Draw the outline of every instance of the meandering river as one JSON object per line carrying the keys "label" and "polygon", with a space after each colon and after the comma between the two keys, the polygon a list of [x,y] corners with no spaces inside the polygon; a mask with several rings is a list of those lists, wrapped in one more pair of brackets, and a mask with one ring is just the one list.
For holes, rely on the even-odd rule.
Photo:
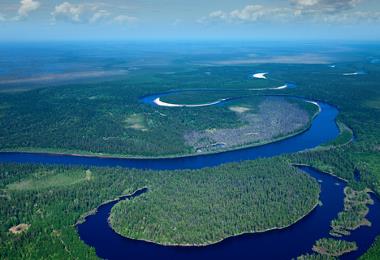
{"label": "meandering river", "polygon": [[[206,167],[211,167],[230,162],[236,162],[261,158],[266,158],[284,154],[297,152],[316,147],[322,144],[335,139],[340,133],[335,121],[338,111],[334,106],[321,102],[316,102],[320,108],[320,112],[314,119],[309,129],[299,134],[283,140],[260,146],[253,147],[212,154],[205,154],[172,158],[152,159],[116,158],[112,158],[92,156],[69,155],[42,153],[14,152],[4,152],[0,153],[0,162],[38,163],[51,164],[81,165],[114,167],[117,166],[131,168],[161,170],[188,169],[198,169]],[[146,103],[153,102],[158,96],[150,96],[145,98]]]}
{"label": "meandering river", "polygon": [[[109,227],[107,219],[111,209],[118,201],[111,202],[100,206],[97,213],[86,218],[85,222],[77,226],[80,237],[87,244],[95,248],[98,256],[109,259],[144,258],[193,259],[230,258],[288,259],[311,251],[313,243],[320,238],[329,236],[330,222],[343,208],[343,190],[345,183],[334,177],[317,171],[307,167],[299,167],[306,173],[319,180],[321,184],[321,192],[320,196],[323,206],[319,206],[303,219],[288,228],[256,234],[248,234],[230,238],[217,244],[204,247],[167,247],[145,242],[128,239],[117,234]],[[215,166],[225,163],[256,159],[297,152],[316,147],[322,144],[335,139],[340,133],[335,121],[338,111],[334,106],[318,101],[320,112],[314,119],[309,129],[299,134],[280,141],[260,146],[213,154],[157,159],[136,159],[106,158],[91,156],[80,156],[39,153],[8,152],[0,153],[0,162],[38,163],[51,164],[81,165],[113,167],[117,166],[131,168],[160,170],[183,169],[196,169]],[[374,198],[375,204],[371,206],[368,218],[372,223],[372,227],[362,227],[352,232],[350,236],[342,238],[358,242],[359,250],[343,256],[342,259],[354,259],[366,251],[374,240],[375,236],[380,234],[380,204],[378,199]],[[152,102],[159,96],[155,95],[143,98],[147,103]],[[134,196],[143,195],[144,190],[137,192]]]}
{"label": "meandering river", "polygon": [[[98,256],[109,259],[209,259],[291,259],[305,253],[312,253],[311,249],[315,241],[323,237],[329,237],[330,221],[336,217],[338,213],[343,210],[343,202],[344,196],[343,191],[345,184],[342,180],[327,174],[320,172],[308,167],[298,167],[303,171],[320,181],[321,187],[320,201],[324,204],[316,208],[307,216],[295,224],[285,229],[269,231],[263,233],[247,234],[229,238],[219,243],[204,247],[185,247],[161,246],[156,244],[125,238],[114,232],[108,224],[108,218],[112,207],[122,199],[128,199],[133,196],[126,196],[117,201],[110,202],[99,207],[96,214],[87,217],[85,222],[77,226],[78,232],[82,240],[87,244],[95,248]],[[378,199],[373,197],[375,204],[371,206],[368,218],[372,223],[372,227],[362,227],[352,232],[350,236],[343,238],[351,241],[357,241],[359,249],[342,257],[341,259],[355,259],[366,251],[380,232],[380,204]],[[134,196],[143,196],[146,188],[134,194]]]}

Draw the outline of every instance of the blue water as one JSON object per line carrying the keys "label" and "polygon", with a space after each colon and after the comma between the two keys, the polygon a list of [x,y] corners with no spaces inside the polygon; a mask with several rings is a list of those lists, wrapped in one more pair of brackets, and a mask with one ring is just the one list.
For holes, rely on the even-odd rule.
{"label": "blue water", "polygon": [[[229,238],[217,244],[204,247],[167,247],[141,241],[128,239],[117,234],[110,228],[107,221],[111,209],[118,201],[111,202],[100,207],[97,213],[86,218],[85,222],[77,226],[78,233],[85,243],[95,248],[98,256],[109,259],[125,259],[129,258],[150,259],[251,259],[290,259],[305,253],[312,253],[311,249],[315,241],[324,237],[329,237],[330,222],[343,208],[343,190],[346,183],[334,177],[320,172],[308,167],[299,167],[304,172],[321,181],[321,190],[320,199],[323,204],[315,209],[305,218],[288,228],[256,234],[247,234]],[[359,250],[343,256],[342,259],[355,259],[366,251],[380,231],[380,224],[377,220],[380,216],[380,204],[377,198],[374,198],[376,202],[370,209],[369,219],[372,223],[372,228],[364,227],[359,229],[344,239],[357,241]]]}
{"label": "blue water", "polygon": [[[330,222],[343,208],[343,193],[344,183],[333,177],[306,167],[300,167],[303,171],[321,181],[321,190],[320,199],[324,206],[318,206],[312,213],[302,220],[289,228],[257,234],[249,234],[227,239],[220,243],[205,247],[165,247],[146,242],[127,239],[116,234],[108,225],[107,219],[110,211],[117,201],[106,204],[100,207],[97,214],[88,217],[83,224],[78,225],[78,232],[82,240],[89,245],[94,247],[99,256],[110,259],[122,259],[135,257],[144,258],[191,259],[231,258],[233,257],[267,259],[288,259],[307,252],[311,253],[312,244],[318,239],[329,236]],[[215,166],[225,163],[256,159],[296,152],[312,148],[335,139],[339,133],[335,120],[338,113],[337,108],[322,102],[318,102],[322,111],[315,117],[310,128],[299,135],[277,142],[261,146],[214,154],[165,159],[127,159],[61,155],[30,153],[0,153],[0,162],[40,163],[49,164],[81,165],[114,167],[118,166],[132,168],[160,170],[169,169],[196,169]],[[354,259],[365,252],[380,232],[380,224],[377,220],[380,216],[380,204],[378,199],[374,198],[375,204],[370,207],[369,219],[372,223],[372,227],[363,227],[355,231],[345,239],[357,241],[359,247],[358,251],[345,255],[342,259]]]}
{"label": "blue water", "polygon": [[266,145],[213,154],[205,155],[188,156],[177,158],[155,159],[133,159],[111,158],[105,158],[86,156],[57,155],[44,153],[6,152],[0,154],[0,162],[38,163],[51,164],[79,165],[100,166],[114,167],[116,166],[132,168],[161,170],[186,169],[196,169],[215,166],[225,163],[271,157],[278,155],[292,153],[308,149],[313,148],[323,143],[334,140],[340,133],[335,121],[338,111],[335,107],[322,102],[318,102],[322,110],[314,119],[310,128],[304,132],[296,136]]}

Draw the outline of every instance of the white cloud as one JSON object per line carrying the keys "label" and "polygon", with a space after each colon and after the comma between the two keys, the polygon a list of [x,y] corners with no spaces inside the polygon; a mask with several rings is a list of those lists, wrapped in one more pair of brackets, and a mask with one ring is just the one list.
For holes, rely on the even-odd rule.
{"label": "white cloud", "polygon": [[6,19],[1,13],[0,15],[0,22],[2,22],[6,21]]}
{"label": "white cloud", "polygon": [[129,23],[137,21],[137,18],[135,17],[130,16],[126,15],[119,15],[115,17],[114,16],[113,21],[116,23],[122,24]]}
{"label": "white cloud", "polygon": [[301,6],[314,6],[319,3],[320,0],[292,0],[291,2],[296,5]]}
{"label": "white cloud", "polygon": [[214,18],[225,20],[228,18],[228,15],[224,12],[220,10],[212,12],[209,14],[209,18],[213,19]]}
{"label": "white cloud", "polygon": [[74,4],[69,2],[65,2],[56,6],[51,14],[55,22],[59,20],[64,21],[68,21],[76,23],[95,23],[104,22],[109,23],[113,22],[122,24],[123,23],[127,23],[138,20],[137,18],[130,16],[122,14],[115,15],[106,9],[109,5],[102,3],[86,3]]}
{"label": "white cloud", "polygon": [[292,15],[290,8],[272,8],[261,5],[248,5],[240,9],[236,9],[229,12],[225,12],[220,10],[211,12],[207,17],[204,17],[198,20],[198,22],[203,23],[212,22],[223,21],[231,23],[236,23],[255,22],[265,20],[265,21],[274,20],[278,20],[276,21],[287,19]]}
{"label": "white cloud", "polygon": [[321,13],[338,13],[340,12],[349,10],[357,6],[361,0],[291,0],[291,4],[295,7],[296,11],[300,14],[304,13],[306,14]]}
{"label": "white cloud", "polygon": [[56,6],[55,6],[54,10],[52,14],[52,15],[55,20],[63,19],[64,20],[69,20],[75,22],[80,22],[81,20],[81,16],[83,13],[85,9],[85,5],[81,4],[72,4],[68,2],[65,2],[61,4]]}
{"label": "white cloud", "polygon": [[32,12],[36,10],[40,7],[40,2],[32,0],[21,0],[20,2],[20,6],[18,10],[18,14],[20,17],[24,17],[28,16],[30,12]]}
{"label": "white cloud", "polygon": [[231,19],[239,20],[244,21],[256,21],[261,18],[265,16],[270,11],[269,9],[265,9],[263,6],[259,5],[248,5],[244,7],[244,8],[240,10],[238,9],[231,11],[230,15],[229,15]]}
{"label": "white cloud", "polygon": [[108,11],[104,10],[100,10],[96,12],[95,12],[89,20],[90,23],[94,23],[98,22],[107,18],[111,15]]}
{"label": "white cloud", "polygon": [[379,22],[380,20],[380,12],[379,12],[357,11],[355,12],[343,13],[332,15],[328,15],[320,18],[325,22],[328,23],[356,24],[359,23],[368,23]]}
{"label": "white cloud", "polygon": [[200,18],[197,22],[204,23],[213,23],[217,22],[238,23],[271,22],[290,22],[294,21],[315,22],[338,23],[374,22],[379,20],[380,13],[376,11],[357,11],[355,8],[362,0],[289,0],[290,5],[287,7],[278,7],[259,5],[248,5],[240,9],[236,9],[228,12],[220,10],[211,12],[205,17]]}

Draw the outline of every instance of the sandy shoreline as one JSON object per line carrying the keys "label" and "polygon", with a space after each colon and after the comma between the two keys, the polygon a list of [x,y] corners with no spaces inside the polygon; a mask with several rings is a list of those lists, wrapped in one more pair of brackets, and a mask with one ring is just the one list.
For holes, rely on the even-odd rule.
{"label": "sandy shoreline", "polygon": [[366,74],[362,72],[354,72],[352,73],[343,73],[344,76],[348,76],[361,75]]}
{"label": "sandy shoreline", "polygon": [[248,89],[252,91],[257,91],[272,90],[281,90],[286,89],[290,86],[287,84],[277,87],[271,88],[254,88]]}
{"label": "sandy shoreline", "polygon": [[316,105],[318,107],[319,111],[318,113],[320,113],[322,111],[321,107],[318,103],[314,101],[306,100],[305,102]]}
{"label": "sandy shoreline", "polygon": [[180,104],[170,103],[164,102],[160,100],[160,97],[158,97],[152,102],[159,106],[166,107],[203,107],[215,105],[227,100],[226,98],[224,99],[220,99],[220,100],[208,103],[200,104]]}
{"label": "sandy shoreline", "polygon": [[254,75],[253,73],[253,78],[262,79],[267,79],[266,75],[269,73],[255,73]]}

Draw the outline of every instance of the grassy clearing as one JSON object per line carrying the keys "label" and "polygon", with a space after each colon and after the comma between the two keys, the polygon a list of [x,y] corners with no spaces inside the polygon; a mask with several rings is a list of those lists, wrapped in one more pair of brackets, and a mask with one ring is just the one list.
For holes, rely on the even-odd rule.
{"label": "grassy clearing", "polygon": [[125,119],[124,123],[126,128],[128,128],[141,131],[148,131],[148,129],[145,118],[143,114],[133,114],[129,116]]}
{"label": "grassy clearing", "polygon": [[230,106],[229,109],[234,112],[238,113],[238,114],[247,112],[251,110],[250,108],[241,106]]}
{"label": "grassy clearing", "polygon": [[372,99],[365,102],[365,106],[370,107],[368,108],[376,109],[380,110],[380,98],[374,98],[376,99]]}
{"label": "grassy clearing", "polygon": [[86,172],[78,171],[74,173],[68,174],[57,174],[52,171],[48,172],[37,172],[32,176],[22,180],[9,184],[6,186],[8,190],[18,191],[35,190],[66,186],[72,185],[80,183],[84,181],[89,181],[93,179],[91,171],[87,170]]}

